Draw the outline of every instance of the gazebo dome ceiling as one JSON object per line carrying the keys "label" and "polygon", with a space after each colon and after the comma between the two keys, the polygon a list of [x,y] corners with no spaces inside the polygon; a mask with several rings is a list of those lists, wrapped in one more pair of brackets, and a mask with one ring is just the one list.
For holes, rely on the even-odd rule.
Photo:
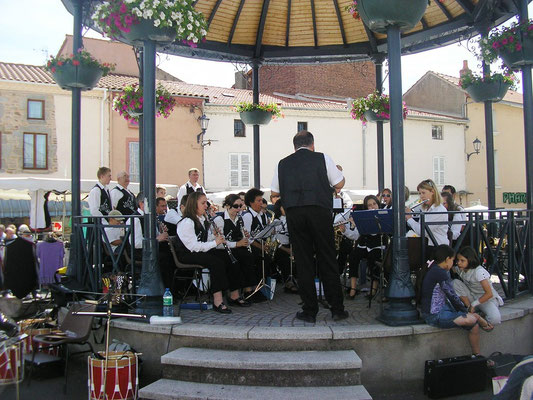
{"label": "gazebo dome ceiling", "polygon": [[[328,62],[337,62],[367,59],[371,53],[386,52],[386,36],[370,32],[361,20],[355,20],[345,8],[351,4],[352,0],[197,0],[194,8],[203,13],[209,25],[206,41],[193,48],[181,43],[176,42],[159,50],[170,54],[222,61],[249,62],[256,59],[269,64]],[[431,0],[422,20],[411,30],[402,34],[402,53],[413,53],[453,43],[475,34],[477,24],[486,20],[492,25],[498,24],[518,13],[515,3],[511,0]],[[74,0],[62,0],[68,10],[72,13]],[[395,0],[400,4],[406,0]]]}

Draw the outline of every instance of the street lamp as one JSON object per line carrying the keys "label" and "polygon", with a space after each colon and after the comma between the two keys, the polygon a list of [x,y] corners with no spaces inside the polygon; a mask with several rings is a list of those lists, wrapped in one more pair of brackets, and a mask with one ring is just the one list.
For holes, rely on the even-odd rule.
{"label": "street lamp", "polygon": [[474,151],[475,152],[467,153],[467,160],[468,162],[472,154],[479,154],[481,146],[481,141],[476,137],[477,138],[473,141],[473,145]]}
{"label": "street lamp", "polygon": [[198,116],[198,121],[200,121],[201,131],[197,136],[197,143],[199,144],[203,142],[203,136],[205,133],[208,127],[210,119],[204,114],[202,114],[199,118]]}

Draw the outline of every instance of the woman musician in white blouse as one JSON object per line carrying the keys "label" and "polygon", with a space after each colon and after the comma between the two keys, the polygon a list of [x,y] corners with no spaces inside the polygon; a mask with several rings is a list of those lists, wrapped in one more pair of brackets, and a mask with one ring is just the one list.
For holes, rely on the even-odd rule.
{"label": "woman musician in white blouse", "polygon": [[[244,230],[244,223],[240,214],[244,204],[239,195],[235,194],[230,194],[224,198],[223,206],[225,209],[224,213],[216,217],[213,221],[224,236],[228,246],[236,260],[243,279],[242,284],[244,297],[251,294],[257,282],[254,266],[254,260],[248,239],[249,234]],[[247,307],[252,304],[240,297],[238,292],[233,291],[228,300],[229,305],[233,305],[243,307]]]}
{"label": "woman musician in white blouse", "polygon": [[[426,226],[434,236],[436,243],[433,242],[426,231],[423,235],[428,238],[428,250],[425,254],[430,261],[433,257],[434,250],[438,245],[449,244],[447,233],[448,229],[448,217],[446,208],[442,204],[442,200],[438,189],[436,185],[430,178],[419,183],[417,187],[420,196],[421,206],[415,206],[417,211],[424,213],[424,218],[425,222],[439,222],[439,224]],[[406,220],[408,225],[418,236],[422,236],[420,222],[413,219],[413,215],[406,214]],[[412,209],[406,208],[406,213],[411,213]]]}
{"label": "woman musician in white blouse", "polygon": [[222,235],[215,235],[206,216],[206,212],[208,207],[206,195],[202,192],[194,192],[189,195],[183,214],[183,218],[177,226],[178,246],[178,256],[180,261],[186,264],[197,264],[209,269],[210,273],[211,290],[213,294],[213,310],[227,315],[233,311],[223,302],[223,291],[229,288],[231,298],[238,297],[238,289],[242,281],[239,268],[230,261],[225,251],[216,249],[218,245],[227,242]]}

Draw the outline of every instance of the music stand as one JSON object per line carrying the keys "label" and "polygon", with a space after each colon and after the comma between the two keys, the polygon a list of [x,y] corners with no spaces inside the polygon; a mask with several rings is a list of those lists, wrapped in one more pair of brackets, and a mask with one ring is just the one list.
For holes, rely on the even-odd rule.
{"label": "music stand", "polygon": [[[393,220],[392,209],[377,209],[375,210],[368,210],[354,211],[351,215],[360,234],[363,235],[374,235],[378,234],[381,235],[381,255],[383,260],[383,234],[393,234]],[[383,271],[382,269],[379,278],[379,291],[378,289],[373,297],[372,294],[372,288],[374,280],[371,279],[370,289],[369,308],[370,308],[372,300],[383,288]],[[382,308],[382,302],[380,302],[381,306]]]}
{"label": "music stand", "polygon": [[[266,287],[271,290],[271,286],[266,283],[265,269],[264,258],[264,241],[268,238],[272,236],[276,231],[275,227],[277,227],[283,224],[280,220],[275,220],[260,231],[253,236],[249,238],[250,242],[254,240],[261,240],[261,247],[262,255],[261,259],[262,269],[262,277],[255,289],[246,299],[248,299],[264,287]],[[270,301],[271,296],[269,296]]]}

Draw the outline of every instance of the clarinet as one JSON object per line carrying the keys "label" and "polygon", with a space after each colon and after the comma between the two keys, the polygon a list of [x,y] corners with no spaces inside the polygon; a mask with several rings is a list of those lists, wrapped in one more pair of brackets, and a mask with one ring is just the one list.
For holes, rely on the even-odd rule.
{"label": "clarinet", "polygon": [[[230,259],[232,264],[234,264],[238,262],[238,261],[234,256],[231,250],[227,244],[228,243],[223,242],[222,244],[228,255]],[[214,222],[215,217],[211,217],[213,218],[209,218],[210,225],[213,231],[214,235],[222,235]]]}
{"label": "clarinet", "polygon": [[[244,226],[244,223],[241,215],[238,215],[238,221],[240,225],[240,229],[244,239],[245,238],[246,238]],[[249,241],[247,247],[247,248],[250,253],[252,253],[252,251],[251,246]]]}

